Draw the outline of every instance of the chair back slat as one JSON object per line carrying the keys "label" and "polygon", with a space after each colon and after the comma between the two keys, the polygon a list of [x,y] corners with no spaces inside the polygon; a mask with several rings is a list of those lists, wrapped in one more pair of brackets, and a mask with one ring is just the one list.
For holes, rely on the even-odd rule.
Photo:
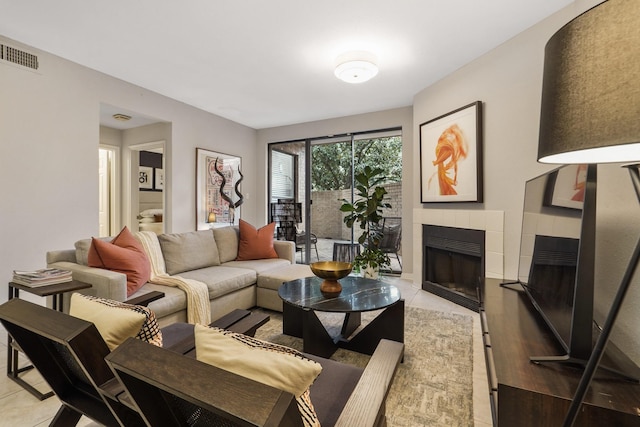
{"label": "chair back slat", "polygon": [[[294,396],[288,393],[187,357],[129,338],[105,359],[124,386],[148,424],[153,426],[214,425],[249,426],[301,426],[302,421]],[[164,402],[163,407],[158,409],[158,401]],[[189,420],[195,420],[199,423],[191,424]],[[212,424],[198,424],[205,421]]]}

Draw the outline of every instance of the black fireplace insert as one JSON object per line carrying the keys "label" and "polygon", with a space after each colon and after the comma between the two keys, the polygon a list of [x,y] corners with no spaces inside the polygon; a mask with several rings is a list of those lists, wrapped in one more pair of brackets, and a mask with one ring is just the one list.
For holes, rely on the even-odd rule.
{"label": "black fireplace insert", "polygon": [[485,232],[481,230],[464,229],[431,225],[423,225],[423,275],[422,288],[428,291],[472,310],[479,311],[480,302],[478,289],[485,276]]}

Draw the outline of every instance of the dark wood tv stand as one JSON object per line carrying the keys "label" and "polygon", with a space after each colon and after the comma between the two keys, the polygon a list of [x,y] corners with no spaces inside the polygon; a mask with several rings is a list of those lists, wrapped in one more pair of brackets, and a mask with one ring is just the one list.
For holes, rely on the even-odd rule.
{"label": "dark wood tv stand", "polygon": [[[561,355],[563,351],[525,294],[515,285],[500,288],[500,280],[486,279],[482,290],[481,317],[493,416],[495,426],[506,427],[516,426],[520,427],[561,426],[581,377],[583,370],[560,364],[536,364],[529,361],[530,356]],[[640,385],[611,377],[599,370],[585,399],[575,425],[585,427],[615,426],[619,427],[640,426]],[[625,366],[628,361],[608,360],[609,365],[616,365],[626,372],[633,366]]]}

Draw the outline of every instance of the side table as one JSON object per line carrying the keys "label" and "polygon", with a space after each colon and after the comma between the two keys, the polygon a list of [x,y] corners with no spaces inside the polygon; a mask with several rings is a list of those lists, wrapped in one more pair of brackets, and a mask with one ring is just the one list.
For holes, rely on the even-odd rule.
{"label": "side table", "polygon": [[[328,359],[339,347],[365,354],[372,355],[382,338],[404,343],[404,301],[397,286],[377,280],[348,276],[340,280],[342,292],[337,297],[325,297],[320,290],[322,279],[315,277],[308,277],[283,283],[277,292],[283,301],[283,334],[303,338],[303,352],[313,354]],[[315,312],[345,313],[341,334],[331,336]],[[383,310],[368,324],[354,334],[361,324],[361,313],[375,310]]]}
{"label": "side table", "polygon": [[[85,283],[73,280],[73,281],[62,283],[36,287],[31,287],[9,281],[8,288],[8,300],[19,297],[20,290],[42,297],[53,296],[53,309],[59,311],[63,312],[63,294],[69,292],[90,288],[90,284]],[[53,395],[53,392],[42,393],[34,387],[19,377],[20,374],[33,369],[32,364],[18,369],[19,345],[13,342],[13,338],[8,333],[7,376],[28,391],[38,399],[43,400]]]}

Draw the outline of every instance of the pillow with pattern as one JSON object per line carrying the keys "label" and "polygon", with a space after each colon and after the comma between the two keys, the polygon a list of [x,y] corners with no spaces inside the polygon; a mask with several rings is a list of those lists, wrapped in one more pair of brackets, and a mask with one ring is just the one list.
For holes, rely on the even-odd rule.
{"label": "pillow with pattern", "polygon": [[293,349],[222,329],[195,324],[195,331],[196,359],[236,374],[290,393],[294,395],[305,426],[319,426],[319,422],[313,406],[310,399],[309,388],[321,371],[321,365]]}
{"label": "pillow with pattern", "polygon": [[72,293],[69,312],[70,315],[90,322],[94,324],[103,338],[110,350],[114,349],[129,337],[134,337],[150,343],[157,346],[162,347],[162,335],[154,312],[147,307],[128,304],[112,300],[76,293]]}

